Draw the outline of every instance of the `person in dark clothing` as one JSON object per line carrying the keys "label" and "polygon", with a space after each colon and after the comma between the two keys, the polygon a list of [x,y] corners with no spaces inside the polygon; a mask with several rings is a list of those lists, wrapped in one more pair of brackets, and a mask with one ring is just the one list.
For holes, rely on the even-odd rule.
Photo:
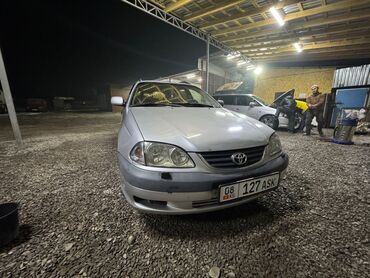
{"label": "person in dark clothing", "polygon": [[323,137],[324,135],[322,130],[323,124],[323,112],[325,99],[325,95],[319,92],[319,88],[318,85],[314,85],[311,87],[312,93],[313,94],[306,99],[309,108],[307,112],[306,121],[306,135],[310,135],[311,133],[312,126],[311,124],[314,117],[316,117],[316,120],[318,124],[318,131],[320,136]]}
{"label": "person in dark clothing", "polygon": [[275,116],[277,120],[281,112],[287,115],[289,123],[288,124],[288,131],[292,133],[296,132],[295,131],[294,129],[295,121],[295,117],[296,103],[292,96],[290,95],[289,95],[283,99],[278,106],[276,110],[276,112]]}

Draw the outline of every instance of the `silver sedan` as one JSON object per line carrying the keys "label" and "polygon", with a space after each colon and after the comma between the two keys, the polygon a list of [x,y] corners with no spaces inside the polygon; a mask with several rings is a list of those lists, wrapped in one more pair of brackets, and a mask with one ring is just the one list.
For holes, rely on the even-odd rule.
{"label": "silver sedan", "polygon": [[112,97],[112,104],[123,106],[122,124],[118,137],[118,159],[122,182],[121,189],[127,201],[135,208],[144,212],[162,214],[188,214],[212,211],[243,204],[277,188],[288,165],[288,156],[282,151],[279,138],[272,129],[260,122],[245,115],[227,110],[209,95],[197,87],[188,84],[151,81],[139,81],[133,87],[126,102],[120,97]]}

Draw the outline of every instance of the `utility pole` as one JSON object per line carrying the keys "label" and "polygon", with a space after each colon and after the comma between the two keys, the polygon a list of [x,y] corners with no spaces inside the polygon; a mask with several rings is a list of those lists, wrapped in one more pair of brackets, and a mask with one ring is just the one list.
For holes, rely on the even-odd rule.
{"label": "utility pole", "polygon": [[3,90],[5,101],[7,107],[8,113],[12,127],[15,139],[18,146],[21,147],[23,144],[20,130],[16,114],[13,101],[9,84],[5,68],[5,66],[1,50],[1,47],[0,50],[0,79]]}
{"label": "utility pole", "polygon": [[206,50],[206,92],[210,93],[209,92],[209,66],[210,52],[209,54],[210,50],[210,43],[209,34],[207,35]]}

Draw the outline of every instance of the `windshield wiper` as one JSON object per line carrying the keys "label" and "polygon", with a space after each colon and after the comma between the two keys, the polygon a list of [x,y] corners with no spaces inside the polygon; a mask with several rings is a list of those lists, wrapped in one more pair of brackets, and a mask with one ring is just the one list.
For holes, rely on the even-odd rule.
{"label": "windshield wiper", "polygon": [[181,107],[181,105],[172,103],[143,103],[145,104],[141,104],[131,105],[131,107],[145,107],[145,106],[149,107],[164,106],[177,107]]}
{"label": "windshield wiper", "polygon": [[186,102],[184,103],[172,103],[174,104],[183,106],[188,107],[205,107],[214,108],[214,106],[206,104],[198,103],[190,103]]}

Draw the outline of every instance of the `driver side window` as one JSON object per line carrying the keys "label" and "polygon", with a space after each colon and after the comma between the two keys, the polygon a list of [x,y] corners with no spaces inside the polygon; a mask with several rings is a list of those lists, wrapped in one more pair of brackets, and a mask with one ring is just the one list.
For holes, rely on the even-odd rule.
{"label": "driver side window", "polygon": [[252,100],[250,97],[246,96],[237,96],[237,105],[242,106],[248,106],[249,104]]}

